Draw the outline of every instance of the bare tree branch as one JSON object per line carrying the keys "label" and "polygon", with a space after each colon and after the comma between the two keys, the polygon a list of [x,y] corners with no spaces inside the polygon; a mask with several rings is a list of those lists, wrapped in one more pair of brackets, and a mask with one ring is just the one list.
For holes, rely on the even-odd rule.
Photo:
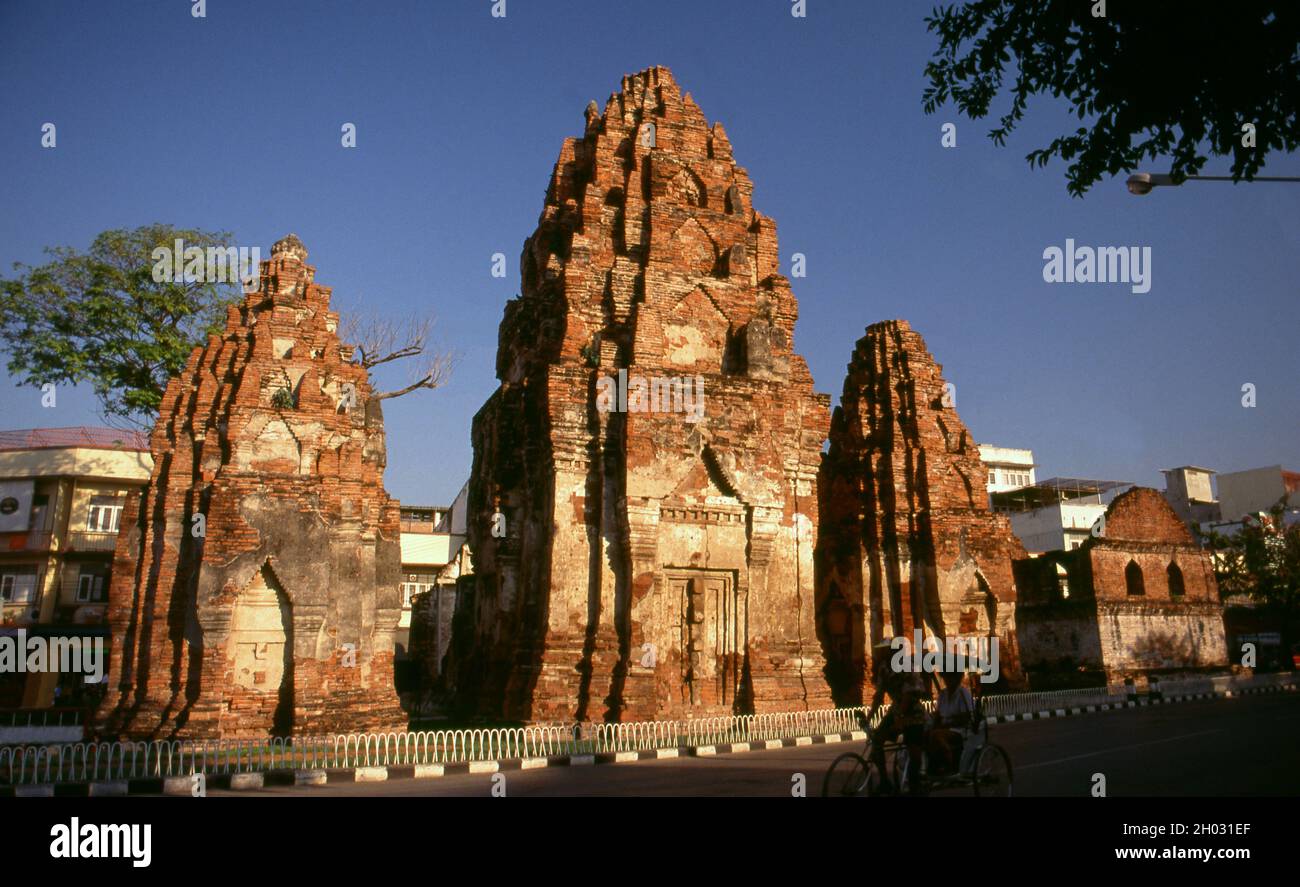
{"label": "bare tree branch", "polygon": [[390,391],[372,394],[373,399],[379,400],[399,397],[421,388],[434,389],[441,387],[450,376],[454,360],[453,356],[447,353],[430,354],[422,366],[422,373],[415,381],[403,388]]}
{"label": "bare tree branch", "polygon": [[420,389],[436,389],[447,382],[454,364],[454,357],[450,352],[432,348],[428,342],[436,320],[431,316],[413,316],[404,322],[380,316],[372,312],[347,312],[340,330],[340,340],[353,346],[355,350],[355,362],[367,370],[392,362],[423,356],[424,360],[418,363],[415,380],[403,388],[372,394],[372,398],[378,400],[398,397]]}
{"label": "bare tree branch", "polygon": [[424,353],[434,322],[433,316],[412,316],[409,320],[399,321],[367,312],[352,312],[347,315],[340,332],[340,339],[356,347],[357,362],[366,369],[385,363]]}

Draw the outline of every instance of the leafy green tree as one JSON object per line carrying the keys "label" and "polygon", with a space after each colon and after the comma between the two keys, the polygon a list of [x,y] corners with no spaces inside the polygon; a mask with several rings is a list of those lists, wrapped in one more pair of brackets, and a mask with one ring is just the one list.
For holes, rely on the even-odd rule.
{"label": "leafy green tree", "polygon": [[[1193,0],[973,0],[960,6],[936,7],[926,19],[927,29],[937,33],[941,44],[925,67],[924,111],[931,114],[950,100],[972,120],[985,117],[1009,79],[1010,105],[989,135],[1000,147],[1024,116],[1031,97],[1042,94],[1066,98],[1083,125],[1026,155],[1030,165],[1045,166],[1053,156],[1071,162],[1067,174],[1069,192],[1078,197],[1104,176],[1132,170],[1145,158],[1171,157],[1174,182],[1198,173],[1210,155],[1231,157],[1233,179],[1250,179],[1259,172],[1270,150],[1294,151],[1300,143],[1300,4],[1290,0],[1237,0],[1230,4]],[[1254,125],[1254,146],[1248,145],[1244,124]]]}
{"label": "leafy green tree", "polygon": [[1241,531],[1230,536],[1214,532],[1203,534],[1207,544],[1215,556],[1215,570],[1222,598],[1245,597],[1260,603],[1279,625],[1285,655],[1289,658],[1291,645],[1295,640],[1295,629],[1300,620],[1300,522],[1286,526],[1287,508],[1284,500],[1261,516],[1245,518]]}
{"label": "leafy green tree", "polygon": [[22,386],[89,383],[97,395],[105,418],[140,427],[152,427],[168,380],[184,367],[194,346],[222,328],[226,306],[240,296],[236,282],[187,281],[184,274],[155,273],[160,263],[154,251],[165,247],[170,255],[179,239],[186,248],[225,248],[230,234],[152,224],[130,230],[112,229],[99,234],[85,253],[69,247],[46,248],[51,261],[38,267],[16,264],[17,277],[0,280],[0,346],[8,355],[8,370]]}

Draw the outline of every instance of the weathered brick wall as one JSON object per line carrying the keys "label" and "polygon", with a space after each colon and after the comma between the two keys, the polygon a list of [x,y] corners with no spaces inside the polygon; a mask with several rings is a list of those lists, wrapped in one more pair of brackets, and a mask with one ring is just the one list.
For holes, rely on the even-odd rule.
{"label": "weathered brick wall", "polygon": [[[1021,566],[1024,575],[1035,577],[1020,608],[1022,650],[1027,667],[1048,670],[1062,667],[1069,658],[1102,668],[1112,681],[1143,673],[1225,668],[1227,661],[1221,604],[1210,555],[1196,544],[1188,529],[1158,491],[1137,487],[1116,498],[1107,509],[1101,533],[1070,553],[1053,553]],[[1055,562],[1067,566],[1070,596],[1066,603],[1053,594]],[[1085,651],[1062,643],[1067,636],[1089,636]],[[1128,576],[1140,570],[1141,582],[1130,585]]]}
{"label": "weathered brick wall", "polygon": [[[1146,670],[1226,667],[1226,650],[1218,589],[1210,554],[1197,545],[1185,525],[1158,491],[1137,487],[1117,498],[1108,508],[1100,537],[1085,543],[1092,579],[1092,592],[1097,600],[1104,656],[1108,672],[1118,677]],[[1132,563],[1141,571],[1143,595],[1130,595],[1125,575]],[[1172,594],[1170,574],[1171,565],[1182,578],[1183,595]]]}
{"label": "weathered brick wall", "polygon": [[[496,366],[502,384],[476,417],[469,508],[476,583],[448,665],[463,707],[483,715],[528,720],[606,720],[819,706],[830,703],[812,617],[812,553],[816,523],[815,470],[828,419],[828,397],[814,393],[805,361],[791,350],[798,303],[778,268],[775,226],[752,207],[753,187],[719,123],[711,126],[663,67],[627,77],[603,109],[589,105],[584,136],[564,142],[539,222],[521,255],[522,296],[506,305]],[[700,378],[706,400],[699,422],[675,412],[604,411],[597,407],[599,379],[620,372],[651,379]],[[491,534],[497,509],[506,519],[503,539]]]}
{"label": "weathered brick wall", "polygon": [[910,641],[916,628],[935,638],[975,635],[998,638],[1001,675],[1013,686],[1019,679],[1015,626],[1016,586],[1011,563],[1026,554],[1005,518],[988,510],[984,470],[977,447],[955,410],[955,399],[923,341],[904,320],[875,323],[857,343],[831,427],[831,444],[818,476],[822,518],[817,562],[819,631],[832,655],[831,670],[841,702],[857,702],[870,693],[870,647],[890,637],[904,634]]}
{"label": "weathered brick wall", "polygon": [[[148,486],[128,503],[118,541],[108,614],[111,633],[111,691],[96,718],[99,732],[136,737],[222,737],[389,728],[405,723],[392,683],[393,635],[400,612],[399,507],[381,485],[385,454],[382,414],[363,370],[336,337],[338,315],[329,310],[330,289],[316,284],[301,241],[289,234],[261,265],[259,288],[228,311],[226,330],[194,351],[184,371],[168,384],[151,442],[155,466]],[[292,393],[292,406],[272,400],[282,388]],[[205,518],[205,535],[195,536],[194,517]]]}
{"label": "weathered brick wall", "polygon": [[440,584],[428,590],[411,596],[411,609],[410,646],[413,658],[418,664],[417,688],[423,691],[434,687],[441,672],[443,659],[451,643],[453,620],[458,608],[458,592],[455,584]]}
{"label": "weathered brick wall", "polygon": [[1090,562],[1078,550],[1049,552],[1038,557],[1019,560],[1014,564],[1018,588],[1017,629],[1022,665],[1032,685],[1037,689],[1068,685],[1087,674],[1100,683],[1104,674],[1104,659],[1096,602],[1091,591]]}

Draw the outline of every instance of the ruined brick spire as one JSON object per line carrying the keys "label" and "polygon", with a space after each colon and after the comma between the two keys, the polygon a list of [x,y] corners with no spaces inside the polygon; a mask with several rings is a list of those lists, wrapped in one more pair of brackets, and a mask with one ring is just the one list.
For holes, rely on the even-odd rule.
{"label": "ruined brick spire", "polygon": [[872,645],[896,635],[911,638],[918,627],[926,637],[991,636],[999,638],[1002,675],[1016,680],[1013,559],[1026,556],[1006,517],[990,512],[985,472],[977,447],[956,411],[955,389],[949,387],[921,337],[902,319],[872,324],[857,342],[831,426],[831,442],[819,480],[822,519],[818,550],[819,613],[827,614],[821,625],[846,702],[858,701],[871,676],[867,673]]}
{"label": "ruined brick spire", "polygon": [[281,256],[291,257],[302,263],[306,262],[308,254],[304,245],[296,234],[290,233],[273,245],[271,251],[272,257]]}
{"label": "ruined brick spire", "polygon": [[[794,708],[830,704],[812,616],[812,549],[816,512],[813,480],[828,421],[828,398],[814,393],[805,361],[791,349],[798,304],[778,266],[775,225],[752,206],[753,187],[720,124],[711,124],[662,66],[628,76],[603,109],[588,105],[583,135],[564,140],[540,218],[521,255],[522,295],[505,306],[496,368],[502,385],[475,418],[469,522],[477,585],[475,615],[458,629],[452,660],[461,701],[478,712],[521,718],[608,719]],[[703,392],[702,414],[688,421],[680,411],[628,408],[607,412],[597,407],[597,389],[617,376],[630,389],[641,379],[669,388],[685,379]],[[508,532],[502,539],[490,532],[497,502]]]}
{"label": "ruined brick spire", "polygon": [[112,638],[110,671],[114,685],[97,717],[98,731],[134,737],[218,737],[318,733],[403,726],[392,677],[393,635],[399,614],[398,503],[383,490],[384,424],[365,372],[337,336],[338,315],[329,309],[331,290],[316,283],[303,243],[292,233],[276,243],[261,266],[257,287],[228,309],[225,330],[194,350],[185,368],[167,387],[150,443],[155,465],[147,488],[129,498],[116,551],[108,615]]}
{"label": "ruined brick spire", "polygon": [[[538,363],[585,364],[591,351],[598,351],[602,365],[666,363],[681,367],[684,342],[671,328],[675,315],[688,316],[710,350],[739,349],[727,340],[757,316],[769,325],[775,340],[770,352],[776,375],[790,369],[798,383],[812,389],[805,361],[790,351],[798,306],[785,278],[779,275],[775,224],[752,207],[753,187],[745,170],[736,164],[723,125],[708,122],[689,94],[683,95],[667,68],[655,67],[623,78],[621,92],[611,95],[602,114],[587,113],[584,137],[566,139],[552,175],[537,230],[526,242],[521,258],[522,298],[508,305],[502,335],[520,331],[518,339],[502,339],[498,360],[498,376],[513,382]],[[550,319],[549,301],[562,293],[567,302],[563,325]],[[654,292],[672,293],[676,298],[646,298]],[[719,361],[701,360],[702,367],[716,369]],[[677,353],[665,349],[665,343],[676,342]],[[540,330],[525,320],[536,316]]]}

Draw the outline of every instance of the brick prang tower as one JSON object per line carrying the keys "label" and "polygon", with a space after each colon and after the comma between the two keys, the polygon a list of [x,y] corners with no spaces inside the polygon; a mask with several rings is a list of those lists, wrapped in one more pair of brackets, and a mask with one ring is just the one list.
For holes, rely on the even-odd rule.
{"label": "brick prang tower", "polygon": [[137,738],[262,737],[405,728],[393,683],[393,636],[400,612],[399,504],[384,490],[385,440],[380,401],[373,397],[366,372],[337,337],[338,315],[329,309],[331,290],[316,283],[303,243],[292,234],[274,244],[270,259],[261,263],[258,287],[228,309],[225,330],[194,350],[184,370],[168,384],[151,441],[154,467],[148,486],[128,500],[116,549],[108,614],[111,636],[110,691],[96,717],[97,733]]}
{"label": "brick prang tower", "polygon": [[912,643],[919,628],[924,638],[996,638],[1001,678],[1013,687],[1022,681],[1016,646],[1015,613],[1017,594],[1012,561],[1027,557],[1007,518],[989,509],[985,470],[976,445],[956,411],[956,387],[948,385],[920,335],[901,319],[872,324],[856,345],[831,428],[831,443],[818,480],[822,519],[817,557],[819,630],[828,651],[838,702],[855,705],[871,697],[871,647],[900,635]]}
{"label": "brick prang tower", "polygon": [[[508,304],[500,330],[496,390],[475,418],[468,518],[476,577],[453,639],[449,668],[463,710],[482,716],[530,721],[605,721],[816,708],[831,704],[814,625],[812,572],[817,510],[815,475],[829,420],[829,397],[815,393],[805,361],[791,349],[798,304],[779,267],[775,224],[753,207],[753,186],[720,124],[711,124],[663,67],[628,76],[603,108],[588,105],[583,136],[565,140],[548,187],[539,225],[522,250],[522,295]],[[702,411],[694,416],[678,394],[684,384],[703,392]],[[626,404],[603,410],[598,397],[615,379]],[[637,394],[642,383],[651,393],[651,406]]]}

